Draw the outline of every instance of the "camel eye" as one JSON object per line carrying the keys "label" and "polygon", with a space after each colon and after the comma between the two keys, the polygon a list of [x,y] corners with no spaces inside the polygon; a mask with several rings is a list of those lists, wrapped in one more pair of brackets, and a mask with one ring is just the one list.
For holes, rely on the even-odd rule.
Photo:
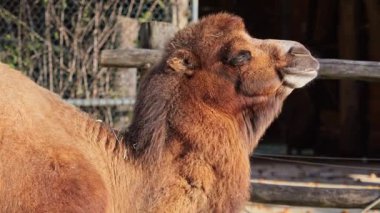
{"label": "camel eye", "polygon": [[184,64],[186,65],[190,65],[190,63],[188,59],[186,59],[188,58],[184,59]]}
{"label": "camel eye", "polygon": [[233,56],[232,58],[228,60],[228,64],[232,65],[233,66],[241,66],[250,61],[252,57],[251,54],[251,52],[247,50],[240,50],[237,55]]}

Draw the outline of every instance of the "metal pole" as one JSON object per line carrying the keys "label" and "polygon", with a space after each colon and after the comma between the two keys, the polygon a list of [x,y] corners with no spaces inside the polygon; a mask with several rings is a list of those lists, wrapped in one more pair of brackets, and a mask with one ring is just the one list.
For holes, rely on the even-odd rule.
{"label": "metal pole", "polygon": [[199,16],[198,12],[199,8],[199,1],[197,0],[192,0],[192,22],[194,22],[198,21]]}
{"label": "metal pole", "polygon": [[135,99],[133,98],[122,98],[118,99],[66,99],[65,101],[69,103],[78,107],[95,107],[116,106],[127,105],[131,106],[135,104]]}

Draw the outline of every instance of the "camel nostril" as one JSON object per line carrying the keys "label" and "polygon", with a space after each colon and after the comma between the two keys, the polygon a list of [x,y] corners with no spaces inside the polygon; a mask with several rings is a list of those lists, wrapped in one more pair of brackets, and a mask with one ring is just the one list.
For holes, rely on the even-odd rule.
{"label": "camel nostril", "polygon": [[290,54],[294,56],[309,56],[310,54],[309,50],[307,50],[304,46],[300,45],[296,45],[292,47],[291,47],[288,52],[288,54]]}

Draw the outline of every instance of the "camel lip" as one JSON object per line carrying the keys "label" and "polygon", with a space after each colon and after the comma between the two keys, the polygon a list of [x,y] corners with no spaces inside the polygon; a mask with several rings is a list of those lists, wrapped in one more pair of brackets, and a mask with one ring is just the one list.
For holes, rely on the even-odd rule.
{"label": "camel lip", "polygon": [[300,70],[296,71],[292,70],[292,71],[284,71],[283,85],[288,87],[294,89],[300,88],[304,86],[310,82],[318,76],[318,71],[315,69],[305,69],[307,70],[298,71]]}
{"label": "camel lip", "polygon": [[290,55],[298,57],[310,57],[310,54],[308,53],[290,53]]}
{"label": "camel lip", "polygon": [[283,74],[286,75],[305,75],[305,76],[318,74],[319,66],[315,68],[310,68],[302,70],[291,68],[293,67],[287,68],[282,69]]}
{"label": "camel lip", "polygon": [[288,66],[283,67],[280,69],[285,75],[287,74],[291,74],[302,75],[306,73],[313,72],[317,72],[320,68],[320,64],[318,60],[309,54],[304,54],[294,53],[296,54],[292,56],[297,56],[290,61],[289,62]]}

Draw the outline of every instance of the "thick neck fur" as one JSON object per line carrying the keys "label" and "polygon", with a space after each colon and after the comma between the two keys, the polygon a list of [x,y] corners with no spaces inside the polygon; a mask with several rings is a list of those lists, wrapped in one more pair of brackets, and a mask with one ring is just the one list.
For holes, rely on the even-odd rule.
{"label": "thick neck fur", "polygon": [[165,141],[167,137],[167,120],[168,112],[171,110],[177,89],[178,83],[177,77],[174,74],[162,73],[164,69],[160,66],[151,70],[143,80],[142,80],[134,111],[134,117],[126,135],[126,143],[133,151],[136,157],[143,158],[147,161],[153,160],[153,163],[160,158],[165,145]]}
{"label": "thick neck fur", "polygon": [[[249,108],[239,113],[232,115],[217,110],[188,93],[184,95],[179,92],[179,78],[174,74],[163,73],[158,70],[164,70],[160,67],[151,71],[142,83],[135,110],[135,116],[126,136],[126,143],[132,154],[146,172],[146,185],[147,197],[141,198],[153,205],[145,211],[161,211],[159,203],[169,202],[170,197],[160,196],[164,194],[177,194],[178,202],[183,202],[188,204],[181,204],[184,210],[207,211],[213,209],[217,212],[227,211],[232,212],[236,211],[249,196],[249,181],[250,173],[249,156],[268,126],[279,113],[282,101],[287,94],[280,92],[262,103]],[[155,186],[149,186],[153,181]],[[195,201],[199,205],[192,205]],[[181,193],[182,189],[187,192]],[[160,184],[162,188],[156,186]]]}
{"label": "thick neck fur", "polygon": [[70,123],[78,125],[77,130],[89,141],[89,145],[100,152],[92,152],[94,161],[99,167],[106,168],[101,175],[106,179],[107,187],[111,192],[110,203],[115,212],[122,211],[128,206],[130,211],[153,212],[237,212],[249,196],[249,179],[250,175],[249,155],[270,123],[278,114],[282,101],[287,94],[280,92],[266,101],[248,108],[239,113],[232,115],[216,109],[189,93],[181,94],[179,84],[178,76],[161,72],[157,70],[152,71],[142,83],[141,89],[136,106],[135,117],[128,132],[122,137],[104,124],[95,121],[85,115],[80,114]]}
{"label": "thick neck fur", "polygon": [[[282,106],[283,102],[287,96],[291,93],[292,89],[284,87],[280,87],[277,91],[273,96],[268,98],[265,102],[253,106],[248,109],[243,113],[244,117],[245,125],[244,125],[248,130],[246,132],[247,137],[246,141],[248,146],[248,151],[249,149],[251,154],[257,145],[260,139],[264,134],[266,130],[277,116],[278,116],[281,111]],[[241,128],[244,129],[244,127]]]}

